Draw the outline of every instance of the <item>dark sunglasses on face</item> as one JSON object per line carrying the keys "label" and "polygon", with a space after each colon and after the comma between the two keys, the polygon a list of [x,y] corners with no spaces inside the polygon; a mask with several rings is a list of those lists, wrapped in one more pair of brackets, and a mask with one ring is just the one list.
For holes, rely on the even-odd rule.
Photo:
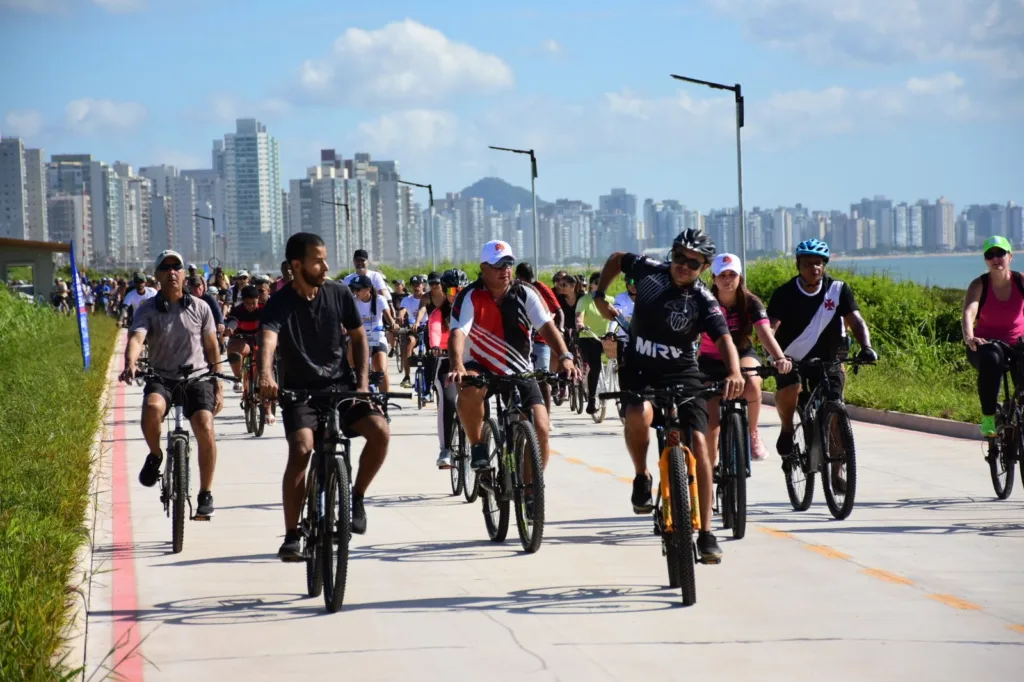
{"label": "dark sunglasses on face", "polygon": [[992,248],[985,252],[984,256],[986,260],[991,260],[995,258],[1000,258],[1004,257],[1008,254],[1004,249],[998,248]]}
{"label": "dark sunglasses on face", "polygon": [[699,271],[704,264],[702,261],[688,257],[682,253],[672,253],[672,263],[684,266],[690,269],[690,270]]}
{"label": "dark sunglasses on face", "polygon": [[158,266],[157,270],[161,272],[174,271],[181,271],[183,268],[182,264],[178,263],[165,263]]}
{"label": "dark sunglasses on face", "polygon": [[455,296],[461,291],[461,287],[449,287],[444,290],[447,295]]}

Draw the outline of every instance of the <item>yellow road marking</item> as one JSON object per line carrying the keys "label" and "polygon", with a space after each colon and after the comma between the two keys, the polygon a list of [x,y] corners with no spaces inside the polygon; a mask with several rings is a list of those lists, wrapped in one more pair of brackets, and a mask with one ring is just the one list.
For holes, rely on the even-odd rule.
{"label": "yellow road marking", "polygon": [[556,455],[561,456],[563,453],[553,448],[549,448],[549,452],[552,454]]}
{"label": "yellow road marking", "polygon": [[879,569],[869,568],[864,568],[862,573],[889,583],[905,585],[913,585],[913,581],[903,576]]}
{"label": "yellow road marking", "polygon": [[758,530],[774,537],[790,539],[796,539],[794,535],[788,532],[787,532],[772,528],[763,526],[758,526]]}
{"label": "yellow road marking", "polygon": [[1016,632],[1024,634],[1024,625],[1018,624],[1013,624],[1006,626],[1010,629]]}
{"label": "yellow road marking", "polygon": [[929,598],[939,602],[952,608],[963,610],[982,610],[982,607],[952,595],[940,594],[927,594]]}
{"label": "yellow road marking", "polygon": [[849,560],[850,556],[833,548],[823,545],[809,544],[805,544],[804,547],[809,550],[831,559]]}
{"label": "yellow road marking", "polygon": [[632,484],[633,480],[632,478],[626,477],[617,477],[617,479],[621,482]]}
{"label": "yellow road marking", "polygon": [[583,460],[573,457],[568,457],[567,456],[566,461],[573,464],[586,464]]}
{"label": "yellow road marking", "polygon": [[600,474],[613,475],[612,471],[606,468],[597,466],[591,466],[589,467],[592,472]]}

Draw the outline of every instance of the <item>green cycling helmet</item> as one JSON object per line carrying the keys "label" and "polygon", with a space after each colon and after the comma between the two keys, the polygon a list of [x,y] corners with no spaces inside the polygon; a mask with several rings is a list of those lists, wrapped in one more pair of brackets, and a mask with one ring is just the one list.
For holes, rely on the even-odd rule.
{"label": "green cycling helmet", "polygon": [[1012,253],[1012,246],[1009,240],[1003,236],[996,235],[990,237],[984,242],[982,250],[983,254],[988,252],[990,249],[997,248],[1001,249],[1008,253]]}

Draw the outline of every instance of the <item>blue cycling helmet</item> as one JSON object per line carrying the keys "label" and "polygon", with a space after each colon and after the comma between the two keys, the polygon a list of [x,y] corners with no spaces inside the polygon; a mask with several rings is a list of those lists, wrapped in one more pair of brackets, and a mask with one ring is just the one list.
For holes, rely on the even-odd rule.
{"label": "blue cycling helmet", "polygon": [[799,243],[795,252],[796,257],[804,255],[810,255],[819,256],[828,261],[830,257],[830,250],[827,243],[818,239],[812,238]]}

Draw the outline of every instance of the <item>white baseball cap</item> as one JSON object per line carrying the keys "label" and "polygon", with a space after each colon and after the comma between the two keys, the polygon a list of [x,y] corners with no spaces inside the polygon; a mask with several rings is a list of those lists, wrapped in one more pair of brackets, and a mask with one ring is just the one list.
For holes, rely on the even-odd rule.
{"label": "white baseball cap", "polygon": [[184,261],[181,255],[176,251],[168,249],[160,252],[155,261],[155,269],[158,269],[164,260],[170,257],[177,259],[180,264],[184,266]]}
{"label": "white baseball cap", "polygon": [[510,245],[506,242],[501,240],[493,240],[488,242],[483,246],[481,251],[480,262],[494,266],[506,261],[511,263],[516,261]]}
{"label": "white baseball cap", "polygon": [[740,258],[734,254],[726,253],[721,253],[716,256],[712,264],[712,272],[715,277],[726,271],[730,271],[734,272],[738,275],[742,275],[742,264]]}

